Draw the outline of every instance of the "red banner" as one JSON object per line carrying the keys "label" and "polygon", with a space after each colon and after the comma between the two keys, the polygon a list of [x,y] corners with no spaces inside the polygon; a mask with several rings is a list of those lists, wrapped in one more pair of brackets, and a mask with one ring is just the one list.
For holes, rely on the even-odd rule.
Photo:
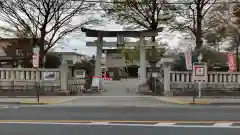
{"label": "red banner", "polygon": [[228,53],[228,60],[229,72],[235,72],[236,70],[236,64],[235,55],[234,57],[233,53]]}

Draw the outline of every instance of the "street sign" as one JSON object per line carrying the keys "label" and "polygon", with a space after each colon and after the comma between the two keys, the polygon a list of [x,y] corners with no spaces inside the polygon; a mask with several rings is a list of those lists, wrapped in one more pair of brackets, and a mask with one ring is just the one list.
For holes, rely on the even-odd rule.
{"label": "street sign", "polygon": [[207,64],[202,62],[203,63],[193,63],[193,68],[192,77],[192,81],[203,81],[207,82],[208,80],[208,75]]}

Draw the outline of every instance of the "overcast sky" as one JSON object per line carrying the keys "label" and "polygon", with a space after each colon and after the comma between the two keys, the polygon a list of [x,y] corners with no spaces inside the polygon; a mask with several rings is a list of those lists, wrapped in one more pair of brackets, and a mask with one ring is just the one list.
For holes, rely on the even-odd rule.
{"label": "overcast sky", "polygon": [[[57,51],[68,51],[66,52],[74,51],[74,49],[77,49],[77,52],[91,56],[95,54],[96,52],[96,48],[94,47],[87,47],[85,43],[88,41],[94,41],[94,39],[88,38],[85,37],[83,33],[77,32],[79,33],[74,33],[70,35],[63,39],[62,45],[58,45],[54,47],[54,50]],[[166,30],[160,33],[159,34],[158,38],[161,38],[161,41],[166,42],[172,47],[177,47],[182,37],[180,33],[178,32],[169,32],[169,31],[165,29]],[[105,19],[104,23],[100,26],[94,26],[91,28],[102,30],[122,30],[122,26],[121,26],[117,24],[112,21],[110,21],[107,19]],[[103,12],[97,12],[93,14],[95,15],[94,16],[98,18],[101,18],[100,14]],[[110,39],[108,38],[107,40],[105,37],[105,41],[116,41],[116,38]],[[79,22],[82,17],[76,17],[74,20],[77,22]],[[3,38],[7,36],[5,35],[4,37],[4,32],[1,32],[0,35]],[[0,26],[5,26],[5,24],[0,22]]]}

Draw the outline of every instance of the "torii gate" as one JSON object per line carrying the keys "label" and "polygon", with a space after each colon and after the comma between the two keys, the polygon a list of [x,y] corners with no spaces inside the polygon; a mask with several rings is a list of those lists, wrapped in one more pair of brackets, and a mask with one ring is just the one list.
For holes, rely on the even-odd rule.
{"label": "torii gate", "polygon": [[[85,28],[81,28],[81,32],[85,32],[86,37],[94,37],[98,38],[96,44],[97,49],[96,53],[95,72],[95,76],[101,76],[102,72],[101,67],[101,61],[103,42],[103,38],[106,37],[117,37],[117,43],[123,43],[124,41],[124,37],[132,37],[139,38],[140,40],[139,44],[140,48],[140,84],[142,84],[146,82],[146,58],[145,47],[144,43],[145,37],[153,37],[158,35],[158,32],[162,32],[163,28],[160,28],[156,30],[150,30],[132,31],[112,31],[96,30]],[[94,85],[97,83],[97,85],[98,89],[102,89],[102,82],[100,78],[97,78],[99,79],[93,81],[97,81],[91,85]]]}

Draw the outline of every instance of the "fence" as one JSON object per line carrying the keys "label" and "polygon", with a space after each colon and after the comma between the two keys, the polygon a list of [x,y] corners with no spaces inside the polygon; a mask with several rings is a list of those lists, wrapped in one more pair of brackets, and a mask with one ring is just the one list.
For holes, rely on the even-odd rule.
{"label": "fence", "polygon": [[[219,89],[224,90],[230,90],[238,88],[240,88],[240,73],[236,72],[235,73],[225,72],[208,72],[208,82],[203,82],[203,88]],[[191,81],[192,73],[190,72],[184,72],[172,71],[170,72],[170,76],[171,88],[177,89],[175,88],[185,88]]]}
{"label": "fence", "polygon": [[[236,92],[240,92],[240,73],[238,72],[233,73],[229,72],[208,72],[208,82],[203,82],[201,86],[202,89],[206,96],[207,95],[213,95],[215,96],[218,92],[218,94],[223,93],[221,94],[226,94],[227,91],[228,95],[230,92],[235,92],[233,95],[235,94],[236,96]],[[190,72],[184,72],[174,71],[170,71],[170,89],[180,94],[180,93],[191,94],[190,92],[196,91],[197,89],[197,84],[196,84],[191,81],[192,79],[192,73]],[[213,94],[214,92],[215,94],[215,95]]]}
{"label": "fence", "polygon": [[58,95],[65,95],[71,93],[76,93],[80,92],[85,89],[84,88],[85,82],[85,78],[76,79],[72,77],[73,78],[69,78],[68,71],[68,67],[65,65],[58,69],[44,69],[16,68],[0,68],[0,95],[4,96],[21,95],[36,95],[36,92],[40,92],[41,95],[54,95],[58,92]]}
{"label": "fence", "polygon": [[[172,62],[170,60],[166,61],[163,60],[163,62],[161,62],[161,66],[162,72],[157,72],[158,76],[157,79],[161,81],[158,82],[160,86],[164,85],[161,87],[164,94],[172,96],[173,95],[193,95],[193,92],[196,92],[197,87],[198,87],[196,83],[192,81],[192,72],[190,71],[171,71],[171,66]],[[240,72],[208,72],[208,81],[202,83],[201,87],[203,91],[204,95],[212,95],[210,94],[211,92],[214,96],[221,93],[224,94],[228,94],[232,92],[233,95],[236,95],[237,92],[240,96]],[[149,77],[150,73],[148,73]]]}

